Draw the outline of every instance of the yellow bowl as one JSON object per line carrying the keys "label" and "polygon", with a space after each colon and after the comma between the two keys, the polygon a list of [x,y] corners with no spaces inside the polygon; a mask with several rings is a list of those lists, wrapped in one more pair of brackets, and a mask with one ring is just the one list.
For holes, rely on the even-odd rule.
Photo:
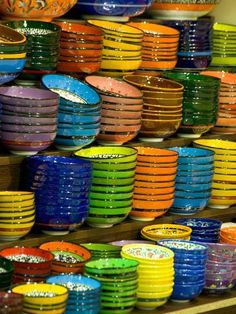
{"label": "yellow bowl", "polygon": [[18,211],[11,212],[7,211],[1,211],[0,209],[0,218],[6,218],[11,219],[12,217],[12,219],[21,217],[24,218],[30,216],[34,216],[35,212],[35,210],[33,209],[31,210],[22,212]]}
{"label": "yellow bowl", "polygon": [[[66,287],[58,285],[41,283],[33,283],[29,284],[30,283],[26,284],[18,285],[11,290],[15,293],[23,294],[24,296],[24,301],[31,304],[51,305],[56,304],[62,303],[66,301],[68,297],[68,290]],[[50,293],[55,294],[55,296],[45,297],[36,297],[28,296],[26,295],[34,292],[37,291],[44,293]]]}
{"label": "yellow bowl", "polygon": [[145,292],[151,292],[155,291],[155,293],[169,293],[167,292],[171,289],[173,289],[174,283],[174,282],[171,283],[167,285],[157,285],[149,283],[142,283],[139,279],[138,286],[138,291]]}
{"label": "yellow bowl", "polygon": [[0,203],[3,202],[15,202],[29,200],[34,198],[34,194],[33,192],[17,191],[0,191]]}
{"label": "yellow bowl", "polygon": [[121,41],[117,41],[106,39],[105,40],[104,38],[103,43],[104,48],[108,47],[108,48],[124,50],[128,51],[141,52],[141,45],[137,44],[129,44]]}
{"label": "yellow bowl", "polygon": [[160,271],[161,272],[157,273],[156,272],[153,268],[153,272],[146,272],[138,271],[139,278],[142,278],[142,280],[155,280],[157,282],[162,282],[164,285],[164,282],[170,282],[174,280],[174,271],[169,273],[169,274],[164,273]]}
{"label": "yellow bowl", "polygon": [[214,162],[214,166],[217,167],[222,168],[226,168],[235,169],[236,171],[236,159],[235,162],[229,162],[225,161],[215,160]]}
{"label": "yellow bowl", "polygon": [[213,181],[225,181],[229,183],[232,182],[236,182],[236,175],[224,174],[226,175],[222,174],[214,174],[213,177]]}
{"label": "yellow bowl", "polygon": [[32,198],[32,199],[20,201],[11,201],[13,202],[9,201],[3,202],[0,200],[0,209],[3,208],[8,208],[6,209],[10,210],[14,208],[31,207],[29,206],[33,207],[34,203],[34,198]]}
{"label": "yellow bowl", "polygon": [[218,189],[233,190],[235,191],[236,194],[236,184],[232,184],[226,183],[223,181],[219,181],[217,182],[213,181],[212,188]]}
{"label": "yellow bowl", "polygon": [[114,57],[112,56],[124,58],[129,57],[137,58],[141,58],[141,51],[127,51],[121,50],[109,49],[105,49],[105,47],[102,51],[102,55],[105,57],[110,57],[108,56]]}
{"label": "yellow bowl", "polygon": [[19,213],[19,214],[28,212],[29,211],[35,210],[35,208],[34,204],[32,204],[29,206],[25,206],[21,207],[23,206],[13,207],[14,206],[10,207],[2,207],[1,205],[3,204],[0,204],[0,208],[0,212],[8,213],[9,211],[9,214],[14,213]]}
{"label": "yellow bowl", "polygon": [[64,314],[65,312],[65,307],[59,308],[61,309],[41,310],[43,311],[39,310],[41,311],[37,310],[31,310],[31,312],[28,312],[29,308],[27,307],[25,308],[25,312],[24,310],[24,306],[23,309],[23,313],[27,313],[42,314],[40,313],[47,314]]}
{"label": "yellow bowl", "polygon": [[22,217],[18,218],[20,217],[10,218],[12,217],[6,218],[7,217],[2,218],[0,214],[0,224],[5,223],[10,223],[14,224],[21,223],[19,224],[31,222],[33,220],[35,220],[35,215],[30,215],[26,217]]}
{"label": "yellow bowl", "polygon": [[116,60],[106,59],[102,59],[101,65],[101,69],[118,70],[128,71],[131,70],[133,71],[138,69],[140,66],[142,62],[142,58],[138,58],[134,60]]}
{"label": "yellow bowl", "polygon": [[236,169],[227,168],[223,168],[215,167],[215,173],[219,174],[232,175],[230,174],[235,175],[236,175]]}
{"label": "yellow bowl", "polygon": [[158,289],[162,289],[164,291],[169,289],[173,287],[174,283],[174,277],[171,278],[173,279],[168,281],[162,280],[146,279],[140,276],[138,281],[139,287],[149,287],[149,290],[151,286],[157,293]]}
{"label": "yellow bowl", "polygon": [[181,239],[184,237],[188,237],[191,235],[192,229],[186,226],[184,226],[176,224],[155,224],[157,225],[153,225],[145,226],[142,230],[142,234],[146,236],[150,237],[156,240],[161,239]]}
{"label": "yellow bowl", "polygon": [[198,139],[200,140],[196,140],[193,142],[194,146],[201,147],[207,149],[209,149],[213,151],[217,154],[222,155],[235,155],[235,159],[236,157],[236,142],[224,140],[216,139]]}
{"label": "yellow bowl", "polygon": [[[214,157],[214,161],[232,162],[236,162],[236,155],[224,154],[215,154]],[[200,146],[198,146],[201,148],[204,148]],[[196,147],[198,147],[197,145]]]}
{"label": "yellow bowl", "polygon": [[235,200],[219,199],[219,198],[217,199],[211,198],[208,204],[208,207],[212,208],[223,209],[229,208],[231,206],[235,204]]}
{"label": "yellow bowl", "polygon": [[[142,239],[143,238],[147,240],[156,241],[161,239],[157,239],[153,237],[147,236],[145,233],[145,236],[141,230]],[[183,240],[190,240],[190,236],[185,236],[187,237],[178,238],[180,241],[180,239]]]}
{"label": "yellow bowl", "polygon": [[[230,190],[218,189],[214,189],[213,187],[211,194],[212,196],[225,197],[225,198],[230,197],[236,197],[236,190]],[[235,202],[236,204],[236,201]]]}
{"label": "yellow bowl", "polygon": [[172,293],[173,289],[168,290],[170,291],[158,292],[151,292],[151,293],[139,291],[138,289],[137,293],[137,297],[139,298],[148,299],[156,298],[154,299],[159,298],[164,298],[169,297]]}
{"label": "yellow bowl", "polygon": [[20,53],[16,54],[12,53],[13,54],[0,54],[0,59],[22,59],[26,57],[26,53]]}
{"label": "yellow bowl", "polygon": [[30,222],[20,223],[21,222],[15,223],[0,223],[0,229],[15,229],[17,232],[17,229],[27,228],[31,228],[34,224],[35,223],[34,219],[30,219],[32,220]]}

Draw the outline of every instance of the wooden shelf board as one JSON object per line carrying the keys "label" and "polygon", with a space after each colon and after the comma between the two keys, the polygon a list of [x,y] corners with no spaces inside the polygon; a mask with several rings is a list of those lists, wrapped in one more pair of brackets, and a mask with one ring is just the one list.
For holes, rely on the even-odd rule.
{"label": "wooden shelf board", "polygon": [[[225,311],[227,314],[236,313],[236,290],[232,290],[231,292],[219,297],[208,296],[203,294],[196,299],[190,302],[184,303],[178,303],[170,301],[163,306],[155,310],[151,311],[146,311],[150,314],[189,314],[212,313],[212,314],[217,312],[222,314]],[[135,310],[131,314],[144,314],[144,310]]]}
{"label": "wooden shelf board", "polygon": [[[57,240],[70,241],[77,243],[92,242],[103,242],[103,243],[120,240],[129,239],[138,239],[140,230],[146,225],[149,225],[157,223],[171,223],[176,219],[181,217],[179,216],[167,214],[165,216],[158,218],[154,221],[148,222],[142,222],[136,221],[129,219],[120,224],[116,225],[111,228],[104,229],[96,228],[92,228],[85,225],[76,231],[63,236],[52,236],[44,234],[38,234],[32,233],[28,235],[24,238],[18,241],[8,242],[0,242],[0,249],[2,249],[11,246],[37,246],[45,242]],[[207,208],[193,216],[196,217],[203,217],[214,218],[219,219],[225,222],[233,221],[231,220],[236,217],[236,207],[232,207],[226,210],[212,209]],[[186,217],[194,217],[192,216],[183,216]]]}

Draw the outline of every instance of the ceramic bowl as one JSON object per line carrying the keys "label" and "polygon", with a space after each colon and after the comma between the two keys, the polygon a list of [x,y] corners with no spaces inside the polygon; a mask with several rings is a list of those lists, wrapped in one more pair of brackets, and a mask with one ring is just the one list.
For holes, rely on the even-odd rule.
{"label": "ceramic bowl", "polygon": [[156,224],[158,225],[153,225],[144,227],[142,230],[142,235],[146,236],[146,235],[154,240],[167,239],[177,239],[188,240],[190,237],[192,230],[190,227],[184,227],[180,225],[168,224]]}
{"label": "ceramic bowl", "polygon": [[84,243],[80,245],[84,247],[92,253],[92,260],[108,258],[119,258],[120,256],[120,248],[116,246],[111,244],[93,243]]}

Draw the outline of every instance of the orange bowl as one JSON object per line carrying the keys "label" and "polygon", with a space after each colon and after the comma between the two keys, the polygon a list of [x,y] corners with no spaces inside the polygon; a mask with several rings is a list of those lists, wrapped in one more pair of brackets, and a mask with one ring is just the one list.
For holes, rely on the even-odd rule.
{"label": "orange bowl", "polygon": [[96,138],[97,141],[101,143],[108,143],[116,145],[121,145],[135,138],[137,134],[137,132],[126,132],[128,133],[123,132],[119,133],[120,132],[114,133],[110,133],[104,132],[106,133],[99,133]]}
{"label": "orange bowl", "polygon": [[146,174],[163,175],[169,175],[176,174],[177,169],[175,168],[167,168],[161,167],[163,168],[155,167],[146,167],[137,165],[136,168],[136,173],[139,174],[143,174],[148,175]]}
{"label": "orange bowl", "polygon": [[166,210],[162,210],[150,211],[143,209],[145,210],[132,210],[129,215],[131,219],[143,221],[151,221],[158,217],[162,216],[168,211]]}
{"label": "orange bowl", "polygon": [[159,201],[154,201],[136,200],[134,198],[133,202],[133,206],[134,210],[137,209],[144,209],[144,208],[148,210],[165,210],[170,208],[173,203],[174,199],[173,198],[171,199]]}
{"label": "orange bowl", "polygon": [[133,200],[138,200],[153,201],[157,201],[168,200],[174,198],[174,193],[165,194],[157,195],[140,194],[138,194],[134,193],[133,198]]}
{"label": "orange bowl", "polygon": [[140,181],[157,182],[163,182],[174,181],[176,176],[176,173],[167,175],[157,175],[159,176],[151,175],[147,175],[137,174],[136,172],[135,176],[135,180]]}
{"label": "orange bowl", "polygon": [[139,162],[143,162],[159,164],[160,163],[173,163],[177,162],[178,158],[178,153],[174,151],[166,149],[163,149],[151,147],[134,147],[136,148],[138,152],[137,157],[137,161]]}
{"label": "orange bowl", "polygon": [[171,186],[173,187],[161,188],[156,188],[134,187],[134,194],[139,194],[156,195],[160,195],[164,194],[173,193],[175,190],[175,186]]}
{"label": "orange bowl", "polygon": [[169,188],[175,186],[175,180],[165,181],[151,182],[153,181],[143,181],[135,180],[134,187],[145,188]]}

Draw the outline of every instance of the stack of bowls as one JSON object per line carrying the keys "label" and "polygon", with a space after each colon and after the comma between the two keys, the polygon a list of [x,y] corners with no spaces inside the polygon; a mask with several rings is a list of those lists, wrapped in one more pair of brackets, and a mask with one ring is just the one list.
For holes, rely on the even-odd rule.
{"label": "stack of bowls", "polygon": [[[12,277],[14,270],[13,262],[5,258],[0,256],[0,291],[6,290],[9,289],[12,283]],[[0,293],[0,301],[1,299],[1,291]],[[1,304],[2,306],[2,303]]]}
{"label": "stack of bowls", "polygon": [[158,241],[164,239],[188,240],[190,240],[190,238],[192,230],[191,228],[186,226],[174,224],[157,224],[155,225],[151,225],[143,227],[141,231],[141,236],[145,239],[151,240],[154,241]]}
{"label": "stack of bowls", "polygon": [[220,235],[220,242],[223,243],[236,244],[236,227],[232,226],[230,227],[225,227],[221,228]]}
{"label": "stack of bowls", "polygon": [[169,1],[163,0],[154,0],[154,2],[150,8],[149,13],[153,16],[159,19],[172,19],[191,20],[189,19],[195,20],[200,17],[205,15],[213,10],[220,1],[221,0],[203,0],[199,1],[193,0],[173,0]]}
{"label": "stack of bowls", "polygon": [[13,80],[20,74],[24,67],[26,62],[26,37],[22,34],[4,25],[0,25],[0,31],[1,35],[0,40],[0,85],[9,82]]}
{"label": "stack of bowls", "polygon": [[73,7],[77,0],[68,0],[67,2],[59,0],[56,6],[54,0],[48,0],[46,5],[38,5],[37,0],[25,0],[23,7],[25,9],[22,9],[22,4],[20,0],[17,0],[11,3],[6,0],[2,0],[2,5],[0,9],[1,16],[9,20],[16,19],[14,18],[22,19],[51,21],[53,19],[61,16],[65,14]]}
{"label": "stack of bowls", "polygon": [[91,226],[102,228],[108,228],[123,221],[129,214],[132,208],[132,201],[137,153],[136,149],[128,147],[120,147],[108,146],[106,147],[94,147],[82,149],[74,154],[75,156],[92,162],[93,167],[92,176],[92,184],[89,199],[89,213],[87,223]]}
{"label": "stack of bowls", "polygon": [[64,275],[52,276],[47,279],[47,283],[52,284],[56,284],[64,286],[69,290],[69,295],[66,307],[65,314],[73,314],[78,312],[82,314],[96,314],[100,313],[100,304],[101,284],[96,280],[79,275],[74,275],[68,274],[70,275]]}
{"label": "stack of bowls", "polygon": [[144,13],[147,8],[152,4],[152,0],[123,0],[122,2],[111,0],[105,1],[107,2],[102,1],[92,0],[80,0],[77,4],[78,9],[80,13],[85,18],[92,18],[103,19],[113,21],[124,22],[128,21],[130,17],[134,17]]}
{"label": "stack of bowls", "polygon": [[208,205],[211,208],[215,208],[224,209],[236,204],[235,184],[236,180],[236,143],[232,141],[213,139],[205,139],[200,140],[194,140],[194,146],[210,150],[214,152],[214,172],[212,188],[211,198]]}
{"label": "stack of bowls", "polygon": [[121,248],[111,244],[97,243],[84,243],[80,245],[82,246],[88,250],[89,250],[92,256],[91,259],[93,260],[111,258],[119,258],[120,256],[120,254]]}
{"label": "stack of bowls", "polygon": [[87,218],[89,201],[88,198],[91,182],[92,172],[92,167],[91,162],[74,158],[55,156],[35,156],[27,159],[26,162],[24,175],[25,187],[35,192],[36,212],[36,224],[44,233],[52,235],[62,235],[67,234],[80,226]]}
{"label": "stack of bowls", "polygon": [[194,242],[186,241],[162,240],[157,243],[174,251],[174,265],[175,275],[173,292],[171,296],[171,301],[182,302],[187,302],[198,297],[203,290],[205,283],[205,267],[207,259],[207,253],[208,249],[207,246],[199,244]]}
{"label": "stack of bowls", "polygon": [[106,21],[96,20],[88,20],[88,23],[94,26],[101,28],[104,32],[103,47],[102,56],[102,60],[100,73],[101,73],[107,76],[122,76],[126,74],[132,73],[138,69],[141,65],[142,61],[141,52],[143,36],[143,32],[138,29],[125,24],[118,23]]}
{"label": "stack of bowls", "polygon": [[123,246],[121,253],[122,257],[133,260],[139,262],[138,271],[138,281],[137,300],[136,307],[142,310],[153,310],[158,307],[164,305],[168,300],[172,293],[174,284],[174,253],[170,250],[163,247],[150,244],[131,244]]}
{"label": "stack of bowls", "polygon": [[40,249],[48,251],[52,253],[54,257],[53,258],[51,269],[52,274],[58,274],[63,273],[68,274],[68,273],[72,274],[83,273],[84,268],[84,264],[91,258],[91,253],[85,248],[73,243],[64,242],[56,241],[48,242],[41,244]]}
{"label": "stack of bowls", "polygon": [[141,69],[167,70],[170,70],[176,67],[177,61],[177,53],[179,41],[179,31],[173,28],[161,25],[149,23],[142,23],[132,22],[128,25],[138,28],[144,32],[143,44],[142,55],[142,60]]}
{"label": "stack of bowls", "polygon": [[236,249],[235,245],[225,244],[217,244],[213,243],[208,245],[208,257],[206,265],[206,281],[204,291],[209,294],[218,295],[222,294],[229,291],[235,285],[236,281]]}
{"label": "stack of bowls", "polygon": [[176,187],[174,199],[174,202],[170,210],[171,213],[175,214],[184,215],[188,215],[195,214],[200,211],[206,207],[210,199],[211,195],[211,189],[214,171],[214,157],[213,153],[208,150],[196,148],[181,147],[170,148],[178,153],[178,163],[176,181]]}
{"label": "stack of bowls", "polygon": [[96,72],[100,69],[102,53],[103,41],[103,32],[98,28],[81,24],[75,21],[70,22],[68,21],[57,21],[56,24],[62,28],[61,36],[60,41],[60,53],[58,65],[57,70],[61,72],[70,72],[91,73]]}
{"label": "stack of bowls", "polygon": [[104,145],[108,144],[117,145],[123,144],[133,139],[137,134],[141,127],[141,117],[143,106],[143,102],[142,93],[135,87],[127,83],[110,77],[94,76],[88,76],[84,80],[98,91],[103,101],[101,116],[101,126],[99,135],[97,137],[98,142]]}
{"label": "stack of bowls", "polygon": [[211,65],[214,66],[224,66],[229,67],[236,66],[235,47],[236,49],[236,26],[234,25],[218,23],[215,23],[213,27],[213,56]]}
{"label": "stack of bowls", "polygon": [[14,86],[10,87],[0,87],[0,103],[2,104],[1,125],[1,140],[3,145],[10,150],[11,153],[18,155],[28,156],[33,155],[45,149],[51,145],[56,136],[57,125],[58,95],[49,91],[33,88]]}
{"label": "stack of bowls", "polygon": [[119,247],[123,247],[124,245],[131,244],[155,244],[155,242],[153,241],[142,240],[138,240],[134,239],[135,240],[125,240],[113,241],[109,243],[111,244]]}
{"label": "stack of bowls", "polygon": [[146,147],[136,147],[138,152],[137,161],[133,199],[133,207],[130,216],[133,220],[147,221],[151,221],[160,216],[166,213],[173,203],[175,187],[175,180],[177,168],[177,162],[178,156],[176,152],[173,152],[166,149],[162,149]]}
{"label": "stack of bowls", "polygon": [[218,109],[218,98],[220,86],[220,80],[217,78],[202,75],[194,73],[180,72],[175,73],[165,73],[166,77],[177,81],[184,85],[183,113],[183,118],[177,135],[181,137],[194,138],[198,138],[204,133],[210,130],[215,124],[217,119]]}
{"label": "stack of bowls", "polygon": [[218,118],[215,127],[211,129],[212,133],[221,135],[224,134],[236,134],[236,74],[217,71],[204,71],[200,74],[210,76],[217,77],[221,79],[221,83],[219,99],[219,105]]}
{"label": "stack of bowls", "polygon": [[14,21],[10,21],[4,22],[5,25],[10,27],[24,34],[27,38],[27,42],[26,49],[27,53],[26,57],[25,73],[32,74],[41,74],[47,72],[52,72],[56,70],[59,56],[59,44],[60,34],[61,28],[58,26],[52,23],[37,21],[18,20]]}
{"label": "stack of bowls", "polygon": [[32,192],[12,191],[1,191],[0,194],[0,241],[14,241],[19,239],[28,234],[31,230],[35,222],[35,212],[34,195]]}
{"label": "stack of bowls", "polygon": [[106,259],[101,259],[94,261],[89,262],[85,264],[85,275],[91,278],[98,280],[101,284],[101,309],[99,313],[104,314],[109,314],[113,312],[123,314],[132,312],[136,303],[137,299],[137,295],[136,294],[138,285],[138,279],[137,270],[138,262],[126,259],[116,258],[110,258]]}
{"label": "stack of bowls", "polygon": [[71,151],[79,149],[93,142],[100,130],[101,106],[101,99],[98,93],[86,84],[72,77],[58,74],[51,74],[43,76],[42,81],[43,85],[50,90],[56,93],[60,96],[59,103],[58,126],[55,142],[56,147],[62,150]]}
{"label": "stack of bowls", "polygon": [[65,313],[66,305],[68,297],[68,289],[60,285],[53,284],[39,283],[32,283],[30,284],[24,284],[16,286],[11,290],[15,293],[18,293],[24,295],[23,309],[23,313],[29,313],[33,314],[44,313],[54,313],[61,314]]}
{"label": "stack of bowls", "polygon": [[143,99],[144,103],[143,108],[141,129],[139,133],[139,139],[146,142],[157,142],[161,141],[165,138],[170,136],[176,132],[181,122],[182,118],[183,85],[173,81],[162,78],[140,75],[128,75],[123,77],[125,81],[139,88],[143,93]]}
{"label": "stack of bowls", "polygon": [[23,296],[20,294],[14,293],[10,291],[6,292],[0,292],[0,302],[1,306],[0,310],[0,314],[20,314],[22,313],[23,303]]}
{"label": "stack of bowls", "polygon": [[220,240],[219,239],[220,230],[222,222],[218,220],[209,218],[181,218],[176,220],[173,222],[179,225],[184,225],[190,227],[192,230],[191,237],[191,241],[203,242],[208,243],[216,243]]}
{"label": "stack of bowls", "polygon": [[178,56],[178,60],[176,68],[183,68],[191,70],[205,69],[210,65],[212,57],[212,40],[213,18],[205,18],[197,20],[165,20],[161,22],[166,25],[174,28],[180,31],[180,38],[177,56]]}
{"label": "stack of bowls", "polygon": [[37,248],[14,247],[12,248],[7,248],[0,251],[0,256],[1,256],[13,262],[14,270],[12,278],[12,283],[15,284],[23,282],[39,282],[43,281],[50,275],[51,271],[51,267],[53,256],[50,252]]}

